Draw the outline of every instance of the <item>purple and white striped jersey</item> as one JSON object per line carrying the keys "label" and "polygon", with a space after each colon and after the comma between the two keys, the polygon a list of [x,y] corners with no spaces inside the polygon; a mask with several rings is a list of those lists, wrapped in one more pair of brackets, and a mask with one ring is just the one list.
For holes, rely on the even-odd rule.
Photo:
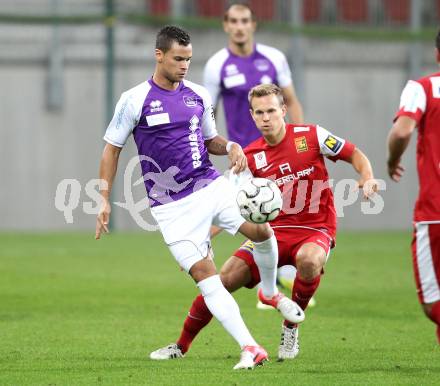
{"label": "purple and white striped jersey", "polygon": [[204,70],[204,85],[210,93],[214,105],[217,105],[220,95],[223,101],[228,136],[230,140],[239,143],[243,148],[261,136],[249,112],[248,93],[252,87],[261,84],[273,83],[281,87],[287,87],[292,83],[290,69],[284,54],[275,48],[261,44],[256,44],[253,53],[247,57],[242,57],[235,55],[227,48],[220,50],[209,59]]}
{"label": "purple and white striped jersey", "polygon": [[178,200],[207,185],[219,176],[209,159],[208,151],[203,141],[217,137],[211,97],[205,88],[186,80],[182,81],[176,90],[172,91],[163,89],[156,84],[150,79],[123,93],[116,107],[114,115],[105,133],[104,140],[115,146],[123,147],[129,135],[133,134],[140,158],[143,178],[151,206],[155,206]]}

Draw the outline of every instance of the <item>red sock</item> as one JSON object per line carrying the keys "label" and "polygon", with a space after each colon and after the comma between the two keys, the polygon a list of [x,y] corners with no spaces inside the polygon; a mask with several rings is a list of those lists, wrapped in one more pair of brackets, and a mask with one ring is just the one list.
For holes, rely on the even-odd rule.
{"label": "red sock", "polygon": [[192,342],[195,338],[201,329],[202,329],[209,323],[213,316],[207,307],[205,303],[204,299],[202,295],[198,295],[195,299],[185,320],[183,328],[180,336],[177,342],[181,349],[183,353],[187,352]]}
{"label": "red sock", "polygon": [[[310,300],[316,291],[319,285],[320,281],[320,275],[319,275],[311,281],[306,281],[299,277],[298,273],[297,273],[294,281],[294,285],[292,289],[292,299],[304,310],[305,310]],[[287,326],[291,325],[291,323],[286,321],[283,323]]]}

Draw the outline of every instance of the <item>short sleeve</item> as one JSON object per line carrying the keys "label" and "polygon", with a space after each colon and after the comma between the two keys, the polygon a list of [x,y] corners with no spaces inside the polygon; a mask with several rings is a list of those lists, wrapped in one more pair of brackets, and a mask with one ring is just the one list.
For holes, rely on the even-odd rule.
{"label": "short sleeve", "polygon": [[118,147],[122,147],[125,145],[126,141],[132,132],[134,127],[136,123],[135,115],[134,115],[131,97],[126,91],[121,96],[116,106],[114,114],[112,119],[108,127],[104,136],[104,140],[109,143],[113,145]]}
{"label": "short sleeve", "polygon": [[418,123],[419,123],[426,109],[427,97],[424,89],[422,85],[415,81],[410,80],[407,83],[401,94],[399,109],[394,120],[395,120],[400,116],[407,116],[413,119]]}
{"label": "short sleeve", "polygon": [[275,68],[277,76],[277,84],[283,88],[288,86],[292,83],[291,74],[288,62],[284,54],[279,50],[273,47],[268,46],[261,44],[257,44],[256,48],[258,52],[259,52],[264,56],[272,63]]}
{"label": "short sleeve", "polygon": [[228,52],[226,49],[222,49],[211,57],[207,62],[204,68],[203,77],[203,84],[206,89],[210,95],[213,105],[216,106],[218,102],[221,89],[221,71],[224,63],[228,57]]}
{"label": "short sleeve", "polygon": [[202,133],[204,140],[208,140],[213,138],[218,135],[216,128],[214,112],[214,107],[211,100],[210,95],[207,93],[205,98],[203,98],[204,107],[204,111],[202,119]]}
{"label": "short sleeve", "polygon": [[291,76],[291,72],[286,58],[284,54],[280,52],[280,56],[278,65],[276,66],[278,82],[279,86],[284,88],[285,87],[289,86],[292,82]]}
{"label": "short sleeve", "polygon": [[333,161],[336,161],[340,159],[346,160],[351,156],[355,148],[354,144],[351,143],[342,138],[336,136],[324,128],[317,125],[316,130],[321,154],[327,157]]}

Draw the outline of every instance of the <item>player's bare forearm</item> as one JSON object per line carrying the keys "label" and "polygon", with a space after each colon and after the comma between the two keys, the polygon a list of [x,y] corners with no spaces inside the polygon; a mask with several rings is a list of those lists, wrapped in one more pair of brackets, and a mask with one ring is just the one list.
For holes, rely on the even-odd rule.
{"label": "player's bare forearm", "polygon": [[401,157],[406,149],[410,141],[411,136],[416,126],[416,121],[409,117],[401,116],[397,120],[391,129],[387,139],[388,145],[388,164],[393,164],[399,161]]}
{"label": "player's bare forearm", "polygon": [[226,146],[228,142],[224,137],[217,135],[217,136],[209,140],[205,141],[205,144],[209,153],[215,155],[227,155],[228,153],[226,149]]}
{"label": "player's bare forearm", "polygon": [[351,156],[348,160],[359,175],[360,177],[358,183],[359,188],[361,188],[363,192],[363,197],[368,200],[378,189],[378,182],[374,178],[374,176],[371,164],[369,160],[363,152],[356,147]]}
{"label": "player's bare forearm", "polygon": [[116,174],[119,157],[121,150],[121,148],[112,145],[107,143],[104,148],[100,164],[99,172],[99,176],[106,186],[102,186],[100,190],[101,194],[104,198],[108,200],[109,198],[114,179]]}
{"label": "player's bare forearm", "polygon": [[391,131],[388,140],[388,158],[387,162],[389,165],[393,165],[398,162],[399,162],[409,143],[411,137],[402,137],[398,136],[395,132]]}
{"label": "player's bare forearm", "polygon": [[228,142],[223,136],[217,136],[205,142],[205,144],[210,154],[219,155],[228,155],[230,162],[230,168],[233,168],[234,173],[238,173],[244,171],[247,167],[247,159],[240,145],[234,142]]}
{"label": "player's bare forearm", "polygon": [[373,172],[371,164],[369,160],[363,152],[359,148],[355,148],[349,160],[353,167],[360,176],[362,180],[366,180],[374,178]]}
{"label": "player's bare forearm", "polygon": [[116,174],[118,161],[121,148],[119,148],[110,144],[105,145],[101,159],[99,174],[101,181],[100,192],[103,199],[100,208],[97,218],[96,223],[95,239],[100,239],[101,233],[108,233],[109,229],[108,227],[111,209],[110,204],[110,194],[114,178]]}
{"label": "player's bare forearm", "polygon": [[401,158],[409,144],[411,136],[416,127],[416,121],[413,119],[405,116],[401,116],[396,121],[391,129],[387,139],[388,149],[387,167],[389,176],[395,181],[398,182],[402,176],[404,171],[404,167],[400,163]]}

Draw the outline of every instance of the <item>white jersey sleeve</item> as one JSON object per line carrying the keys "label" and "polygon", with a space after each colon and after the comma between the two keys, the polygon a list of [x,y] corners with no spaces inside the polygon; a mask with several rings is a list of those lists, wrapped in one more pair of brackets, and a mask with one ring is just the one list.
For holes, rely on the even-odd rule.
{"label": "white jersey sleeve", "polygon": [[221,88],[221,70],[225,61],[226,61],[229,55],[227,50],[228,49],[224,48],[212,56],[207,62],[204,68],[203,77],[203,82],[204,86],[208,91],[211,97],[213,105],[216,106],[218,102]]}
{"label": "white jersey sleeve", "polygon": [[206,88],[202,86],[186,80],[184,80],[184,84],[191,89],[198,95],[202,98],[204,110],[201,126],[203,138],[206,140],[212,139],[218,135],[216,128],[213,105],[211,97],[209,93]]}
{"label": "white jersey sleeve", "polygon": [[346,140],[334,135],[330,132],[317,124],[316,128],[317,136],[321,152],[324,156],[331,157],[338,155],[343,148],[345,144]]}
{"label": "white jersey sleeve", "polygon": [[261,44],[257,44],[256,49],[262,54],[268,58],[273,64],[276,70],[277,74],[277,84],[283,88],[288,86],[292,83],[291,72],[286,58],[284,54],[276,48],[268,46]]}
{"label": "white jersey sleeve", "polygon": [[409,80],[406,85],[402,92],[400,100],[400,109],[406,112],[415,113],[419,110],[424,113],[426,109],[427,99],[423,86],[419,83],[415,81]]}
{"label": "white jersey sleeve", "polygon": [[117,103],[113,117],[108,127],[104,136],[105,141],[115,146],[123,148],[128,138],[139,121],[141,114],[144,101],[151,87],[147,82],[145,82],[123,93]]}

